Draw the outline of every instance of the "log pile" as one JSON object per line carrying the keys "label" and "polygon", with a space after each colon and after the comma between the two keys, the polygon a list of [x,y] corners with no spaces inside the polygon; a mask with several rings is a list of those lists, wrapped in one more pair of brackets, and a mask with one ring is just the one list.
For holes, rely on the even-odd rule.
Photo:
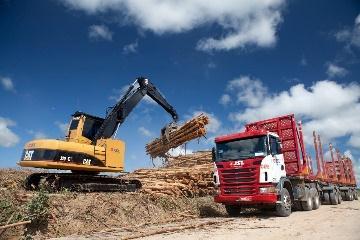
{"label": "log pile", "polygon": [[199,151],[197,152],[192,154],[182,155],[175,157],[168,157],[166,163],[165,167],[169,168],[172,167],[191,167],[199,165],[211,163],[212,161],[212,156],[211,151]]}
{"label": "log pile", "polygon": [[127,176],[130,178],[137,179],[141,181],[143,185],[141,190],[143,193],[159,195],[184,196],[188,197],[212,195],[214,191],[212,176],[213,166],[211,159],[211,152],[207,151],[201,151],[203,152],[198,152],[184,156],[170,158],[167,165],[163,168],[147,169],[139,169]]}
{"label": "log pile", "polygon": [[175,130],[170,130],[146,145],[146,153],[151,156],[151,158],[161,157],[165,157],[165,155],[170,149],[175,148],[191,140],[205,136],[206,132],[205,126],[209,123],[209,118],[202,114],[188,121],[180,127]]}

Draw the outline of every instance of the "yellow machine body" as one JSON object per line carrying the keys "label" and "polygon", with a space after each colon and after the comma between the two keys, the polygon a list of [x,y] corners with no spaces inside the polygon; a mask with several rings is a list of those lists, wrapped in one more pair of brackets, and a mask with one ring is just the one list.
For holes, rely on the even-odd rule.
{"label": "yellow machine body", "polygon": [[[89,139],[84,136],[84,127],[87,120],[87,116],[78,116],[73,118],[69,128],[67,137],[63,140],[44,139],[34,140],[26,143],[20,162],[17,164],[23,167],[28,167],[53,169],[79,171],[84,172],[122,172],[124,169],[125,143],[120,140],[110,138],[97,140],[95,146]],[[73,124],[75,122],[78,124]]]}

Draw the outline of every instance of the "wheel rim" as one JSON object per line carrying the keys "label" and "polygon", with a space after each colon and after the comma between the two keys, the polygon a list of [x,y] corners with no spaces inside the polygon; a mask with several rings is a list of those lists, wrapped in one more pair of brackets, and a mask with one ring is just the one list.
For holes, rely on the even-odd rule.
{"label": "wheel rim", "polygon": [[283,204],[285,209],[287,210],[291,209],[291,201],[289,196],[285,195],[283,197]]}

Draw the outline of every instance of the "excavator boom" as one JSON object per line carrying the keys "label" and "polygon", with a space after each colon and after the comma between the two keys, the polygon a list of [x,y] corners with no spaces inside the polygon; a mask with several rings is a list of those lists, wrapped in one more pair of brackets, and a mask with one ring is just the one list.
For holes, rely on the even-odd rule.
{"label": "excavator boom", "polygon": [[152,83],[146,78],[140,77],[132,84],[118,103],[112,108],[111,112],[107,115],[99,129],[92,140],[93,144],[99,139],[104,138],[108,138],[112,137],[116,130],[125,120],[130,113],[135,107],[143,98],[146,94],[166,110],[172,117],[175,122],[178,120],[178,116],[175,110],[166,100],[160,93]]}

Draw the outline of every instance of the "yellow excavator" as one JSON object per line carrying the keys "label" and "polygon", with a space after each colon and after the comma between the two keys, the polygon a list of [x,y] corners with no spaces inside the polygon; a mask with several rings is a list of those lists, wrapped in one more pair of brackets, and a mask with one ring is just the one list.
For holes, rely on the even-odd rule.
{"label": "yellow excavator", "polygon": [[108,175],[99,175],[100,172],[114,172],[119,173],[124,172],[124,164],[125,144],[122,140],[115,139],[116,133],[119,127],[144,96],[147,95],[166,110],[172,116],[173,122],[166,127],[162,129],[162,133],[168,133],[168,129],[174,129],[178,116],[175,110],[166,100],[151,82],[147,79],[139,76],[129,88],[124,95],[108,112],[105,118],[98,117],[82,112],[75,112],[69,125],[67,135],[64,140],[46,139],[33,140],[26,143],[23,152],[21,159],[17,164],[23,167],[41,168],[63,170],[71,170],[71,172],[58,172],[34,173],[28,176],[25,181],[25,189],[34,190],[45,184],[51,190],[57,191],[64,188],[77,191],[134,191],[141,188],[141,182],[135,179],[130,180],[119,177],[112,177]]}

